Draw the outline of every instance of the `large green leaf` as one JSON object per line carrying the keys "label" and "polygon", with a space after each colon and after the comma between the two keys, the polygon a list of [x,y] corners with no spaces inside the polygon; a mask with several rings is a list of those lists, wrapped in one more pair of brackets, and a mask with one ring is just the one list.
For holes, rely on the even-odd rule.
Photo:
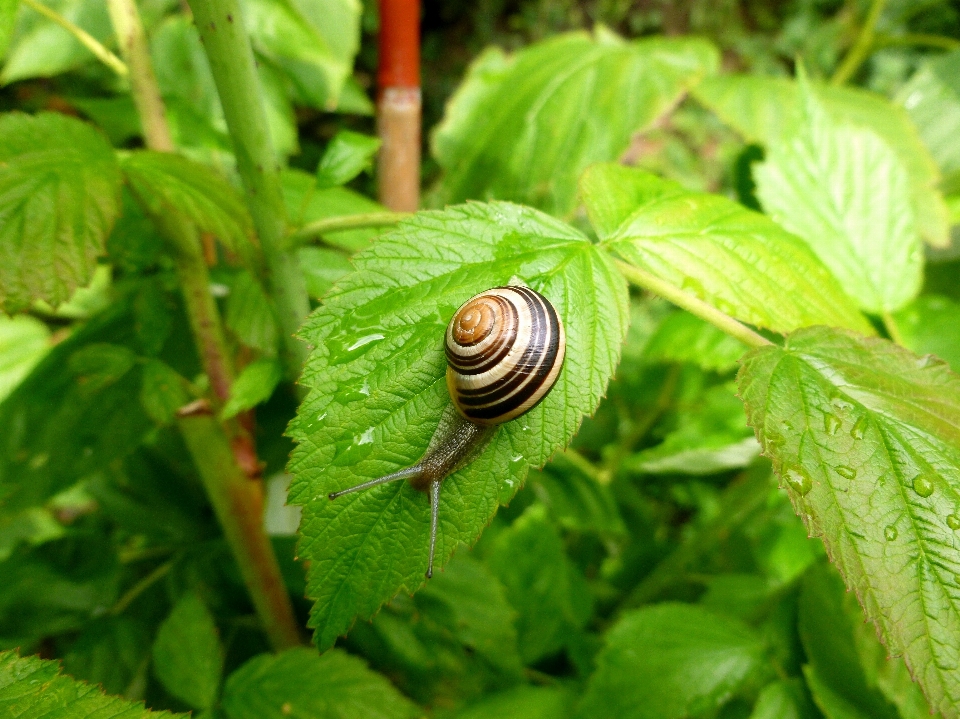
{"label": "large green leaf", "polygon": [[687,312],[680,311],[671,313],[660,323],[650,339],[645,350],[646,357],[651,361],[692,363],[705,370],[723,373],[731,372],[737,365],[739,359],[747,350],[746,345],[703,320]]}
{"label": "large green leaf", "polygon": [[919,354],[933,354],[947,362],[955,372],[960,373],[960,303],[940,295],[922,295],[895,315],[894,319],[902,337],[904,346]]}
{"label": "large green leaf", "polygon": [[0,116],[0,308],[15,310],[29,305],[33,300],[42,299],[55,306],[67,300],[75,289],[90,283],[98,255],[103,254],[106,238],[119,211],[120,176],[112,150],[104,137],[90,126],[68,116],[46,113],[31,117],[17,112]]}
{"label": "large green leaf", "polygon": [[801,240],[780,228],[774,221],[721,196],[687,191],[677,184],[638,170],[603,163],[590,168],[582,179],[582,191],[589,215],[602,238],[603,245],[631,263],[692,294],[740,320],[784,333],[813,323],[850,327],[869,334],[870,327],[844,294],[832,276]]}
{"label": "large green leaf", "polygon": [[316,601],[311,620],[319,647],[326,648],[359,617],[368,617],[401,589],[412,591],[423,582],[428,550],[429,509],[427,497],[401,481],[329,502],[326,494],[414,463],[421,456],[449,400],[445,383],[444,330],[457,307],[472,295],[495,286],[521,281],[544,294],[555,306],[566,328],[567,356],[555,389],[532,412],[502,427],[480,458],[445,481],[441,495],[437,563],[441,566],[460,542],[472,543],[498,508],[516,492],[530,466],[538,466],[573,436],[584,414],[593,412],[616,365],[627,322],[627,289],[608,257],[576,230],[536,211],[504,203],[467,205],[415,216],[354,259],[358,271],[342,279],[304,326],[302,337],[314,348],[300,380],[310,391],[289,431],[298,443],[289,469],[296,474],[290,493],[291,501],[304,506],[300,555],[310,560],[309,593]]}
{"label": "large green leaf", "polygon": [[804,239],[862,309],[876,313],[895,311],[918,294],[922,279],[923,249],[909,195],[909,175],[896,154],[874,130],[834,121],[805,84],[801,85],[802,114],[795,133],[772,143],[765,162],[756,168],[757,193],[766,211],[783,226]]}
{"label": "large green leaf", "polygon": [[19,6],[19,0],[0,0],[0,60],[2,60],[6,54],[9,44],[16,22],[16,17]]}
{"label": "large green leaf", "polygon": [[291,716],[301,719],[414,719],[423,713],[381,675],[368,669],[362,661],[339,650],[332,650],[321,656],[306,648],[297,648],[275,655],[262,654],[250,660],[228,678],[222,703],[226,715],[231,719],[284,719]]}
{"label": "large green leaf", "polygon": [[571,694],[562,688],[553,686],[541,687],[525,685],[485,697],[457,714],[456,719],[545,719],[559,719],[568,715],[572,701]]}
{"label": "large green leaf", "polygon": [[98,719],[102,717],[113,719],[171,719],[188,715],[165,712],[151,712],[145,709],[142,703],[135,703],[122,698],[105,695],[101,689],[60,674],[60,666],[58,662],[42,660],[34,656],[18,657],[14,651],[0,652],[0,713],[12,719],[19,717],[41,717],[45,719]]}
{"label": "large green leaf", "polygon": [[599,26],[594,36],[580,32],[561,35],[508,56],[495,47],[486,51],[474,62],[464,82],[449,105],[444,119],[433,135],[433,152],[444,171],[438,199],[443,203],[492,198],[512,200],[538,206],[553,214],[568,215],[575,207],[578,177],[591,162],[616,160],[627,148],[632,134],[643,129],[672,108],[685,92],[705,75],[714,72],[718,64],[717,50],[704,40],[655,38],[628,43]]}
{"label": "large green leaf", "polygon": [[950,176],[960,172],[960,51],[954,51],[925,62],[898,93],[898,99],[918,128],[920,135],[935,158],[944,174]]}
{"label": "large green leaf", "polygon": [[191,592],[184,595],[177,603],[165,621],[161,624],[152,647],[153,671],[168,691],[197,709],[209,708],[217,698],[223,666],[223,652],[215,623],[209,611],[197,594]]}
{"label": "large green leaf", "polygon": [[[881,137],[896,154],[909,174],[909,190],[919,230],[926,241],[935,246],[946,246],[949,241],[948,213],[942,195],[934,189],[940,177],[937,166],[907,113],[880,95],[857,88],[813,85],[814,93],[833,119],[871,130]],[[695,88],[694,95],[750,141],[770,145],[794,134],[803,114],[797,83],[787,79],[749,75],[729,75],[709,78]]]}
{"label": "large green leaf", "polygon": [[0,402],[7,396],[42,358],[49,348],[50,331],[44,323],[32,317],[26,316],[19,316],[11,318],[0,316]]}
{"label": "large green leaf", "polygon": [[250,244],[254,233],[253,224],[240,193],[212,169],[183,157],[169,153],[137,151],[122,158],[121,167],[130,187],[147,212],[154,216],[176,214],[193,224],[199,231],[213,234],[230,249],[237,251]]}
{"label": "large green leaf", "polygon": [[662,604],[628,613],[607,632],[606,645],[598,657],[596,671],[591,677],[576,716],[585,719],[600,717],[611,719],[678,719],[707,712],[723,703],[755,673],[761,663],[763,646],[761,638],[748,627],[733,619],[714,614],[696,606],[677,604]]}
{"label": "large green leaf", "polygon": [[960,516],[960,378],[933,357],[920,358],[885,340],[863,338],[840,330],[811,327],[792,334],[783,348],[772,346],[753,351],[745,359],[738,380],[749,420],[812,535],[820,536],[849,587],[855,590],[870,620],[875,622],[891,654],[902,655],[933,706],[947,717],[957,717],[960,704],[960,656],[955,639],[960,631],[960,561],[958,556]]}

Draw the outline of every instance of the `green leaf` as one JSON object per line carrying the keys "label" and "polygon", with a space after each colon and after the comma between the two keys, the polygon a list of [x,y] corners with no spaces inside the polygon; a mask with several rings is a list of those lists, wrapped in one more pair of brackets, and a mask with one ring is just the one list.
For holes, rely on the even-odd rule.
{"label": "green leaf", "polygon": [[676,184],[635,169],[609,164],[592,166],[582,179],[582,192],[591,220],[603,239],[603,245],[631,264],[693,294],[739,320],[784,333],[811,324],[846,326],[867,333],[872,331],[827,270],[800,239],[784,231],[770,219],[721,196],[687,191]]}
{"label": "green leaf", "polygon": [[283,376],[283,368],[278,360],[271,358],[261,358],[244,368],[231,387],[230,396],[221,412],[221,420],[226,420],[267,400],[271,395]]}
{"label": "green leaf", "polygon": [[159,719],[181,717],[186,719],[187,715],[147,711],[141,702],[136,703],[120,698],[105,695],[101,689],[60,674],[60,664],[54,661],[45,661],[33,656],[20,658],[14,651],[0,652],[0,712],[12,717],[42,717],[46,719],[94,719],[100,717],[109,717],[113,719]]}
{"label": "green leaf", "polygon": [[572,702],[572,698],[569,692],[557,687],[537,687],[525,685],[485,697],[455,715],[456,719],[530,719],[559,719],[568,715]]}
{"label": "green leaf", "polygon": [[11,318],[0,315],[0,401],[7,397],[13,390],[44,356],[49,348],[50,331],[43,322],[28,316],[19,316]]}
{"label": "green leaf", "polygon": [[[69,32],[48,18],[31,10],[20,14],[20,18],[11,40],[5,64],[0,75],[0,85],[6,85],[19,80],[38,77],[52,77],[95,61],[95,56]],[[68,20],[80,27],[102,42],[112,38],[112,31],[106,5],[102,0],[54,0],[46,3]]]}
{"label": "green leaf", "polygon": [[151,359],[143,365],[140,400],[144,409],[153,421],[160,425],[168,424],[173,421],[177,411],[191,400],[190,387],[188,381],[167,364],[159,360]]}
{"label": "green leaf", "polygon": [[681,473],[696,475],[706,475],[748,466],[761,450],[746,423],[742,405],[734,394],[735,386],[721,385],[705,391],[696,406],[679,413],[676,427],[665,436],[662,443],[634,454],[623,463],[623,468],[628,471],[650,474]]}
{"label": "green leaf", "polygon": [[0,306],[10,311],[27,307],[33,300],[42,299],[55,306],[67,300],[75,289],[89,283],[119,209],[120,176],[112,150],[102,135],[85,123],[62,115],[47,113],[31,116],[11,112],[0,116]]}
{"label": "green leaf", "polygon": [[321,93],[325,101],[321,109],[332,110],[336,108],[343,85],[353,68],[353,59],[359,49],[361,4],[355,0],[250,0],[244,4],[244,17],[248,30],[257,49],[296,77],[303,66],[317,73],[313,76],[322,83],[321,88],[314,88],[312,93]]}
{"label": "green leaf", "polygon": [[280,331],[268,297],[261,284],[250,272],[240,271],[230,281],[230,292],[226,300],[225,323],[243,344],[267,354],[276,354]]}
{"label": "green leaf", "polygon": [[558,473],[548,468],[541,472],[532,472],[530,479],[537,497],[550,511],[552,517],[562,527],[577,532],[592,532],[608,536],[621,536],[627,533],[615,499],[609,487],[588,479],[576,471]]}
{"label": "green leaf", "polygon": [[759,636],[739,622],[690,605],[662,604],[626,613],[608,632],[605,646],[597,659],[597,669],[590,679],[576,717],[601,717],[613,719],[676,719],[705,712],[720,705],[734,693],[755,673],[763,659],[763,644]]}
{"label": "green leaf", "polygon": [[748,349],[746,345],[705,321],[685,311],[671,313],[660,323],[646,347],[646,355],[651,361],[691,363],[705,370],[726,373],[734,369],[739,359]]}
{"label": "green leaf", "polygon": [[312,247],[308,246],[297,249],[299,265],[304,275],[308,293],[313,297],[319,299],[330,289],[337,280],[353,271],[353,267],[345,255],[341,251],[319,247]]}
{"label": "green leaf", "polygon": [[[920,233],[931,246],[943,247],[949,243],[949,226],[943,198],[935,189],[939,179],[937,165],[907,113],[880,95],[857,88],[812,85],[815,95],[834,121],[870,130],[879,135],[896,154],[909,176],[909,193]],[[795,135],[802,118],[802,106],[797,83],[787,79],[752,75],[728,75],[708,78],[693,89],[694,95],[749,141],[770,145]]]}
{"label": "green leaf", "polygon": [[[288,169],[282,173],[283,192],[289,218],[292,225],[301,226],[313,221],[352,215],[386,211],[385,207],[358,193],[343,187],[317,189],[317,178],[301,171]],[[391,228],[364,228],[351,230],[328,232],[323,235],[324,242],[352,253],[368,247],[372,240]]]}
{"label": "green leaf", "polygon": [[594,410],[615,367],[627,323],[627,290],[609,258],[577,231],[538,212],[504,203],[468,205],[416,215],[353,259],[358,271],[342,279],[302,329],[302,337],[314,347],[300,382],[311,390],[289,432],[299,444],[291,460],[291,502],[304,505],[300,556],[310,560],[309,595],[317,600],[311,620],[319,647],[326,648],[359,617],[368,617],[401,589],[414,590],[423,582],[428,550],[429,508],[426,496],[400,481],[330,502],[326,494],[414,463],[423,453],[449,400],[445,383],[444,330],[457,307],[476,293],[520,279],[552,301],[565,326],[568,355],[556,386],[541,404],[519,420],[505,424],[478,459],[446,480],[441,494],[437,562],[440,567],[460,542],[472,543],[499,507],[515,493],[530,466],[538,466],[573,436],[583,416]]}
{"label": "green leaf", "polygon": [[918,354],[932,354],[946,361],[955,372],[960,372],[960,304],[946,297],[935,295],[923,295],[894,315],[894,320],[902,336],[904,345]]}
{"label": "green leaf", "polygon": [[176,154],[145,151],[135,151],[122,158],[121,167],[130,187],[148,214],[157,217],[174,214],[193,224],[199,231],[213,233],[226,247],[238,252],[251,243],[254,231],[252,221],[240,193],[210,168]]}
{"label": "green leaf", "polygon": [[804,692],[802,681],[795,679],[774,682],[768,685],[761,691],[753,710],[750,719],[817,719],[818,715]]}
{"label": "green leaf", "polygon": [[960,679],[954,669],[956,658],[953,639],[960,630],[960,600],[956,580],[960,570],[954,546],[960,521],[960,378],[932,357],[920,358],[885,340],[863,338],[841,330],[809,328],[790,335],[785,346],[755,350],[746,356],[738,380],[748,419],[811,534],[822,538],[831,558],[861,602],[892,655],[902,655],[933,706],[947,717],[956,717],[960,699]]}
{"label": "green leaf", "polygon": [[805,574],[799,605],[798,629],[808,661],[816,678],[810,685],[815,701],[830,719],[895,719],[900,715],[875,687],[869,685],[857,651],[852,620],[843,606],[844,590],[842,581],[830,568],[821,564]]}
{"label": "green leaf", "polygon": [[222,706],[229,719],[284,719],[290,715],[304,719],[413,719],[422,716],[422,711],[406,698],[381,675],[368,669],[363,661],[340,650],[331,650],[320,656],[307,648],[295,648],[275,655],[263,654],[252,659],[230,675],[225,686]]}
{"label": "green leaf", "polygon": [[136,360],[136,355],[126,347],[105,343],[94,343],[85,346],[71,355],[67,365],[69,370],[75,377],[81,391],[86,394],[95,394],[115,383],[134,367]]}
{"label": "green leaf", "polygon": [[473,199],[495,198],[528,203],[557,215],[567,215],[575,209],[578,177],[590,163],[615,160],[626,150],[633,134],[646,128],[671,109],[689,88],[718,67],[718,53],[712,44],[698,38],[655,38],[627,42],[599,26],[594,36],[581,32],[564,34],[530,46],[510,56],[492,47],[473,62],[466,78],[447,107],[445,118],[432,135],[432,152],[445,172],[437,199],[440,204]]}
{"label": "green leaf", "polygon": [[371,159],[382,143],[379,138],[341,129],[328,144],[317,168],[317,188],[324,189],[345,184],[354,178],[370,165]]}
{"label": "green leaf", "polygon": [[201,709],[211,707],[217,698],[223,667],[223,651],[213,617],[198,595],[190,591],[180,599],[164,622],[160,626],[152,647],[153,667],[154,673],[168,691],[193,707]]}
{"label": "green leaf", "polygon": [[487,559],[490,567],[506,588],[507,598],[519,614],[516,622],[521,657],[528,665],[555,654],[565,646],[568,638],[583,627],[591,615],[592,601],[585,579],[567,558],[562,540],[556,528],[547,520],[545,506],[537,504],[530,507],[509,528],[498,535]]}
{"label": "green leaf", "polygon": [[922,283],[923,250],[909,196],[909,176],[896,154],[874,131],[834,121],[808,90],[801,94],[804,110],[797,134],[771,145],[766,161],[756,167],[757,193],[766,211],[785,228],[803,238],[861,308],[876,314],[897,310],[916,296]]}
{"label": "green leaf", "polygon": [[124,694],[139,672],[145,672],[150,643],[150,635],[146,628],[135,620],[120,616],[108,616],[91,621],[83,629],[64,656],[64,669],[73,677],[101,685],[104,691],[113,694]]}
{"label": "green leaf", "polygon": [[6,54],[15,27],[16,21],[17,11],[19,7],[19,0],[0,0],[0,60],[2,60]]}
{"label": "green leaf", "polygon": [[926,61],[899,91],[898,100],[908,113],[915,124],[923,140],[945,175],[960,173],[960,82],[960,51],[954,51]]}

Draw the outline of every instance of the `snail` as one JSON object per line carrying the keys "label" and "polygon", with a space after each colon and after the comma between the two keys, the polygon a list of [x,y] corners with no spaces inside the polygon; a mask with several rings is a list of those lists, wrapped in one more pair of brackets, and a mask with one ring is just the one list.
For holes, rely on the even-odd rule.
{"label": "snail", "polygon": [[565,337],[562,323],[554,307],[544,296],[524,286],[495,287],[471,298],[456,311],[445,332],[446,382],[451,401],[442,414],[439,425],[420,460],[412,466],[328,495],[330,500],[395,480],[407,479],[416,490],[430,493],[431,521],[427,578],[432,577],[437,531],[440,488],[445,477],[473,461],[492,438],[499,425],[525,414],[545,398],[557,381],[565,357]]}

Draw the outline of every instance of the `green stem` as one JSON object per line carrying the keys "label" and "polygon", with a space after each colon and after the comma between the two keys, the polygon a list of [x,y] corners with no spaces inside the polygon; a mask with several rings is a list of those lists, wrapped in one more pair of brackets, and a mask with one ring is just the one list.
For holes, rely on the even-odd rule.
{"label": "green stem", "polygon": [[147,575],[134,584],[116,603],[110,610],[110,615],[118,615],[124,612],[141,594],[158,581],[168,574],[175,562],[171,560],[160,565]]}
{"label": "green stem", "polygon": [[597,467],[572,447],[569,447],[564,450],[556,454],[554,458],[559,458],[568,463],[574,468],[590,479],[600,484],[609,484],[611,477],[604,471]]}
{"label": "green stem", "polygon": [[660,296],[696,316],[708,322],[751,347],[757,348],[774,344],[765,338],[711,305],[663,280],[648,272],[617,259],[617,266],[626,279],[636,285]]}
{"label": "green stem", "polygon": [[288,238],[288,245],[295,246],[304,243],[326,234],[345,230],[374,228],[394,225],[406,218],[411,217],[413,213],[393,212],[375,212],[355,215],[326,218],[309,223],[292,233]]}
{"label": "green stem", "polygon": [[897,344],[901,346],[905,346],[903,336],[895,319],[891,313],[886,311],[881,314],[882,321],[890,339]]}
{"label": "green stem", "polygon": [[905,33],[900,35],[877,34],[874,41],[877,48],[892,46],[927,46],[950,51],[960,49],[960,40],[942,35],[919,33]]}
{"label": "green stem", "polygon": [[72,35],[103,63],[121,77],[127,77],[129,73],[127,65],[95,38],[81,28],[50,8],[35,0],[22,0],[24,4],[59,25]]}
{"label": "green stem", "polygon": [[121,52],[130,71],[131,91],[141,122],[147,147],[159,151],[172,152],[174,147],[164,105],[153,69],[144,28],[134,0],[108,0],[108,9]]}
{"label": "green stem", "polygon": [[291,604],[269,539],[263,530],[263,497],[262,484],[247,477],[235,463],[231,448],[221,428],[213,417],[201,414],[180,419],[179,424],[184,440],[196,466],[252,599],[273,647],[278,650],[298,645],[301,640]]}
{"label": "green stem", "polygon": [[267,264],[267,284],[278,314],[283,336],[288,375],[293,379],[298,377],[308,354],[307,346],[294,337],[309,311],[308,295],[295,253],[285,251],[287,228],[279,164],[269,135],[262,89],[238,0],[189,0],[209,62],[233,142],[238,169],[246,192],[247,201]]}
{"label": "green stem", "polygon": [[874,43],[874,37],[876,25],[888,0],[872,0],[869,10],[855,42],[829,82],[835,86],[841,86],[851,79],[861,66],[868,56]]}

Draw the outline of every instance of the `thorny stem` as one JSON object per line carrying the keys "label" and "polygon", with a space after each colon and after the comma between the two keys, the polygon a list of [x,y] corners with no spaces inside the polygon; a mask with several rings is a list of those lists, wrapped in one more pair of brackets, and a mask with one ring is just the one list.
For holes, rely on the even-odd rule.
{"label": "thorny stem", "polygon": [[868,56],[874,43],[874,37],[876,25],[888,0],[873,0],[855,42],[834,74],[830,81],[831,85],[840,86],[846,83],[858,70]]}
{"label": "thorny stem", "polygon": [[[263,484],[255,479],[258,468],[252,441],[245,431],[234,423],[220,425],[207,414],[180,419],[179,428],[198,471],[271,644],[278,650],[300,643],[299,630],[273,549],[263,527]],[[221,403],[229,397],[233,376],[233,363],[224,336],[220,315],[209,289],[210,281],[197,229],[174,214],[155,218],[158,227],[173,246],[176,265],[193,334],[216,399]],[[159,151],[171,150],[173,145],[163,103],[150,61],[146,38],[134,0],[109,0],[110,15],[124,55],[131,69],[131,89],[144,131],[147,147]],[[154,580],[167,565],[163,565],[134,586],[115,608],[118,613]]]}
{"label": "thorny stem", "polygon": [[756,348],[772,345],[770,341],[711,305],[663,280],[648,272],[620,260],[616,260],[618,267],[627,280],[660,296],[696,316],[708,322],[751,347]]}
{"label": "thorny stem", "polygon": [[288,237],[288,245],[292,247],[309,241],[326,234],[347,230],[372,228],[392,226],[404,219],[412,216],[412,213],[396,212],[375,212],[361,214],[327,218],[314,221],[303,226]]}
{"label": "thorny stem", "polygon": [[269,135],[262,89],[249,39],[246,32],[238,0],[189,0],[211,68],[234,147],[238,170],[246,192],[247,201],[266,261],[267,269],[267,285],[279,319],[284,339],[284,357],[288,375],[292,380],[298,378],[309,349],[294,336],[309,311],[308,296],[296,254],[285,250],[287,232],[286,215],[281,185],[280,167]]}
{"label": "thorny stem", "polygon": [[52,9],[35,0],[23,0],[23,3],[35,11],[43,15],[66,30],[103,63],[121,77],[127,77],[129,73],[127,65],[94,37]]}

